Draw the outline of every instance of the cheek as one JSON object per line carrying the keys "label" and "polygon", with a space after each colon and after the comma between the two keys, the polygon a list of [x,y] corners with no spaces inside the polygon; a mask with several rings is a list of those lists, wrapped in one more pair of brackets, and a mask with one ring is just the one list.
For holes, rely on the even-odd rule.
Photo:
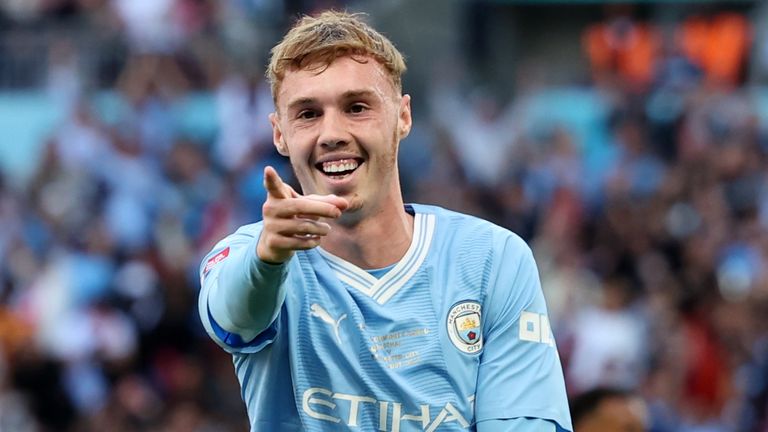
{"label": "cheek", "polygon": [[284,144],[292,161],[299,164],[302,160],[306,160],[313,146],[308,145],[310,135],[304,130],[298,129],[294,129],[284,135]]}
{"label": "cheek", "polygon": [[299,179],[308,175],[303,173],[310,173],[312,168],[309,164],[308,159],[309,161],[310,154],[307,146],[301,145],[297,137],[292,137],[293,139],[286,146],[288,150],[287,156],[294,171]]}
{"label": "cheek", "polygon": [[296,175],[299,180],[308,179],[312,174],[313,167],[309,165],[306,157],[298,154],[293,154],[290,158],[290,162],[293,169]]}
{"label": "cheek", "polygon": [[376,158],[380,167],[380,171],[384,174],[389,173],[396,164],[397,160],[398,138],[397,140],[398,134],[395,129],[392,134],[387,134],[390,136],[383,136],[379,137],[382,142],[382,151],[379,152]]}
{"label": "cheek", "polygon": [[318,193],[314,185],[312,169],[305,161],[294,160],[293,156],[290,160],[291,165],[294,175],[300,186],[302,194],[307,194]]}
{"label": "cheek", "polygon": [[396,164],[399,144],[399,134],[396,128],[391,138],[390,145],[390,150],[388,154],[389,163],[392,165]]}

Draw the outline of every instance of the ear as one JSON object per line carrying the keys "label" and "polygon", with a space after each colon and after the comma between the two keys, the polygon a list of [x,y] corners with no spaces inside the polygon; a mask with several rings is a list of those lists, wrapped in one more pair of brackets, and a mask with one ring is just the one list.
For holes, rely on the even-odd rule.
{"label": "ear", "polygon": [[401,140],[407,137],[410,131],[412,126],[411,107],[411,96],[406,94],[401,97],[399,113],[398,120],[398,135],[400,140]]}
{"label": "ear", "polygon": [[273,143],[280,154],[287,157],[289,154],[287,146],[284,139],[284,136],[281,130],[279,122],[279,116],[277,112],[274,112],[269,115],[269,119],[272,127],[273,135]]}

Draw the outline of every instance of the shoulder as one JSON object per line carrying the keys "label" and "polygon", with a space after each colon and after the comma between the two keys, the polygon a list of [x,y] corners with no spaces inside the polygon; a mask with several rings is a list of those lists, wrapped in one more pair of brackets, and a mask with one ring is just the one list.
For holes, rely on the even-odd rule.
{"label": "shoulder", "polygon": [[240,227],[232,234],[229,236],[236,236],[234,235],[245,236],[249,236],[251,237],[259,235],[261,231],[263,226],[263,221],[258,222],[245,225]]}
{"label": "shoulder", "polygon": [[234,243],[240,243],[249,241],[259,237],[264,223],[260,222],[253,223],[241,226],[235,231],[231,233],[218,242],[214,247],[213,250],[220,249]]}
{"label": "shoulder", "polygon": [[462,213],[436,206],[419,204],[409,204],[417,213],[434,215],[436,234],[441,241],[447,242],[453,247],[492,250],[501,253],[530,254],[530,247],[519,235],[505,228],[478,217]]}
{"label": "shoulder", "polygon": [[224,253],[224,257],[228,256],[230,250],[235,249],[248,244],[257,239],[260,234],[262,227],[262,222],[258,222],[239,227],[236,231],[219,240],[208,252],[203,258],[203,263],[206,267],[210,264],[211,260],[217,258],[221,259],[220,255]]}
{"label": "shoulder", "polygon": [[228,235],[216,243],[203,257],[200,267],[200,273],[207,274],[210,269],[219,262],[227,258],[233,251],[241,249],[250,244],[257,239],[260,234],[262,227],[262,222],[258,222],[239,227],[236,231]]}

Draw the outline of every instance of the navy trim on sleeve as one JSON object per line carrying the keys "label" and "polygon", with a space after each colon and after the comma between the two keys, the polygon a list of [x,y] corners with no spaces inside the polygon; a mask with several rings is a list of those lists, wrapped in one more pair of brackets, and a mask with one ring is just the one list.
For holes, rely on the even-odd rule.
{"label": "navy trim on sleeve", "polygon": [[217,323],[209,311],[208,312],[208,316],[213,330],[217,338],[228,346],[237,349],[249,346],[257,346],[268,341],[274,340],[277,334],[277,319],[266,329],[250,341],[244,341],[240,335],[226,331]]}

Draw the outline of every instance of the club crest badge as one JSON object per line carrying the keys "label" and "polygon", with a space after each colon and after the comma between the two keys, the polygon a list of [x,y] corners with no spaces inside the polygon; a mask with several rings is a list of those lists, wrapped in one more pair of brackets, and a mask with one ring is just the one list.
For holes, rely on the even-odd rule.
{"label": "club crest badge", "polygon": [[482,319],[481,305],[475,301],[463,301],[454,305],[450,310],[447,317],[447,331],[450,339],[454,346],[464,353],[470,354],[479,353],[482,349],[482,338],[481,317]]}

